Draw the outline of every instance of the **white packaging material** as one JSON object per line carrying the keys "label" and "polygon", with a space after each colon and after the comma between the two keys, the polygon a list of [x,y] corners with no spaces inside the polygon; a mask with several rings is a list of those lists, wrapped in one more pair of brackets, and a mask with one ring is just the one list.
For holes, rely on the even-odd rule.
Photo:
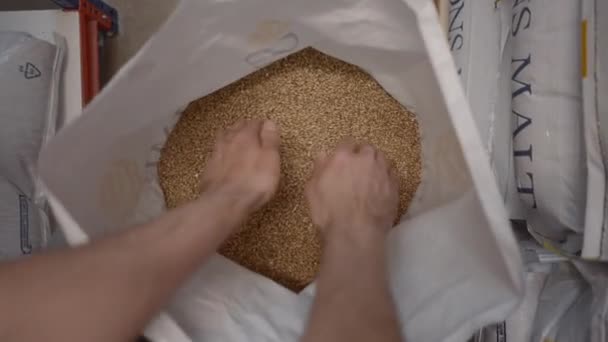
{"label": "white packaging material", "polygon": [[552,272],[548,277],[540,294],[531,341],[536,342],[556,341],[571,342],[589,341],[590,325],[590,314],[591,288],[570,263],[562,263],[557,265],[558,269]]}
{"label": "white packaging material", "polygon": [[499,65],[496,97],[492,109],[493,124],[491,128],[491,161],[499,187],[500,192],[504,200],[510,219],[526,221],[526,212],[519,197],[515,176],[512,142],[513,127],[512,123],[511,78],[511,64],[513,40],[511,36],[512,2],[503,0],[497,4],[500,11],[501,31],[501,64]]}
{"label": "white packaging material", "polygon": [[[554,263],[535,263],[527,266],[526,278],[526,293],[521,305],[506,321],[484,328],[475,336],[474,341],[479,342],[545,342],[549,341],[570,342],[606,342],[606,313],[608,309],[607,293],[606,288],[608,271],[604,265],[599,266],[576,262],[576,268],[569,261]],[[575,268],[582,270],[584,277]]]}
{"label": "white packaging material", "polygon": [[[533,231],[554,241],[566,240],[570,234],[583,234],[586,190],[586,173],[584,169],[584,151],[583,147],[580,66],[580,0],[548,0],[526,1],[514,1],[512,17],[512,34],[513,40],[512,75],[513,152],[518,192],[528,211],[528,224]],[[579,246],[571,253],[581,252]]]}
{"label": "white packaging material", "polygon": [[525,217],[516,188],[512,152],[511,101],[511,15],[512,3],[508,1],[493,2],[488,1],[455,0],[450,2],[448,33],[449,45],[483,143],[487,150],[492,168],[510,218],[524,221]]}
{"label": "white packaging material", "polygon": [[[512,140],[514,128],[511,95],[512,81],[512,42],[511,27],[514,20],[512,13],[513,5],[521,3],[508,0],[493,2],[479,2],[460,0],[453,0],[451,4],[450,18],[448,30],[449,43],[477,124],[490,157],[490,161],[510,219],[524,222],[528,216],[519,195],[515,177]],[[566,247],[558,246],[569,249],[573,246],[580,249],[580,239],[570,239]],[[487,105],[492,109],[488,113]]]}
{"label": "white packaging material", "polygon": [[[571,342],[587,341],[592,342],[608,342],[608,268],[606,264],[590,263],[576,260],[571,262],[567,261],[551,264],[537,264],[529,266],[526,275],[526,294],[521,306],[516,310],[506,322],[504,339],[495,341],[509,342],[544,342],[548,341]],[[532,273],[536,279],[534,286],[530,286]],[[520,314],[533,307],[535,311],[528,311],[528,316]],[[519,322],[513,319],[519,317]],[[526,334],[519,334],[525,330]],[[550,270],[545,266],[551,266]]]}
{"label": "white packaging material", "polygon": [[590,263],[579,260],[570,260],[541,248],[535,241],[520,241],[523,258],[526,265],[525,282],[525,295],[520,305],[509,317],[506,321],[483,328],[474,338],[474,342],[544,342],[548,341],[571,342],[587,341],[592,342],[608,342],[608,269],[608,265],[597,263]]}
{"label": "white packaging material", "polygon": [[40,250],[46,237],[43,235],[48,225],[45,213],[36,206],[27,195],[22,192],[13,184],[0,176],[0,260],[5,260],[15,258],[24,255],[29,255]]}
{"label": "white packaging material", "polygon": [[582,0],[582,79],[585,147],[586,155],[587,188],[585,219],[585,232],[582,256],[588,259],[608,260],[608,209],[606,176],[606,167],[608,163],[608,98],[604,95],[608,93],[608,41],[606,37],[608,33],[608,1]]}
{"label": "white packaging material", "polygon": [[501,34],[502,33],[499,7],[490,1],[450,0],[448,35],[448,40],[452,54],[473,114],[479,130],[484,145],[491,151],[491,128],[494,122],[492,109],[497,95],[496,87],[501,59],[501,51],[502,47]]}
{"label": "white packaging material", "polygon": [[591,290],[591,302],[584,302],[585,309],[589,310],[589,314],[584,314],[580,319],[586,319],[586,322],[589,326],[589,337],[588,341],[593,342],[608,342],[608,265],[601,263],[591,263],[580,261],[575,261],[574,264],[585,280],[590,284]]}
{"label": "white packaging material", "polygon": [[54,134],[57,112],[57,96],[59,75],[58,71],[61,67],[62,59],[57,48],[48,42],[37,39],[25,33],[15,32],[0,32],[0,101],[3,105],[0,110],[0,174],[15,183],[22,191],[31,196],[35,191],[35,181],[32,177],[31,166],[36,164],[41,146]]}
{"label": "white packaging material", "polygon": [[[26,230],[31,237],[29,248],[20,247],[14,237],[20,235],[20,226],[14,222],[24,222],[24,218],[19,216],[11,217],[7,214],[20,203],[27,203],[22,212],[40,212],[31,208],[27,210],[28,205],[35,205],[43,209],[45,204],[34,168],[41,148],[54,133],[58,107],[58,90],[64,49],[64,45],[59,37],[57,47],[45,41],[39,40],[25,33],[15,32],[0,32],[0,102],[2,106],[0,110],[0,177],[11,186],[5,186],[0,201],[0,205],[10,209],[2,214],[5,221],[0,221],[0,233],[6,240],[0,239],[0,255],[11,257],[29,253],[45,245],[49,232],[47,220],[30,219],[30,224],[25,223]],[[21,230],[22,237],[24,232],[22,223]],[[20,193],[17,201],[15,193]]]}
{"label": "white packaging material", "polygon": [[480,330],[474,337],[474,342],[530,342],[532,335],[533,325],[537,311],[541,291],[549,274],[559,271],[559,267],[554,266],[557,264],[569,261],[564,257],[550,252],[544,249],[534,240],[530,238],[528,234],[519,234],[519,242],[525,267],[524,284],[525,282],[525,294],[523,299],[519,306],[505,321],[491,325]]}
{"label": "white packaging material", "polygon": [[[388,256],[392,290],[406,339],[411,342],[461,342],[482,326],[505,319],[522,297],[521,259],[487,157],[472,117],[432,2],[427,0],[323,1],[288,2],[277,0],[257,0],[222,2],[182,0],[167,22],[85,110],[81,117],[55,137],[39,157],[42,177],[52,194],[51,203],[61,222],[76,222],[92,238],[144,217],[159,216],[165,205],[154,174],[155,160],[149,161],[150,152],[164,135],[163,128],[175,120],[174,114],[194,99],[210,93],[278,59],[309,46],[367,70],[395,99],[417,112],[421,130],[423,166],[422,182],[407,214],[390,234]],[[151,340],[240,341],[295,341],[302,334],[314,293],[314,285],[297,294],[218,255],[195,274],[147,331]],[[76,240],[74,232],[65,230],[71,242]]]}
{"label": "white packaging material", "polygon": [[550,268],[544,267],[549,265],[539,265],[534,269],[529,269],[525,274],[525,295],[519,307],[504,321],[500,323],[492,325],[481,330],[475,338],[475,341],[484,342],[527,342],[531,339],[533,324],[539,301],[539,296],[549,272]]}
{"label": "white packaging material", "polygon": [[506,335],[509,341],[518,342],[530,341],[532,333],[534,319],[539,303],[539,296],[549,272],[541,267],[547,265],[537,265],[536,269],[532,268],[526,272],[525,277],[526,290],[524,298],[522,302],[515,312],[509,316],[509,317],[504,323]]}

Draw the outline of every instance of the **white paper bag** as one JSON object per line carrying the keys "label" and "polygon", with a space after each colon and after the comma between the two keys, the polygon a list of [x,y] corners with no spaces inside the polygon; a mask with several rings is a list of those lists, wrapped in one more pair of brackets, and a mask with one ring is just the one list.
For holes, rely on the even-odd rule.
{"label": "white paper bag", "polygon": [[448,42],[467,97],[482,140],[482,144],[486,147],[499,190],[503,198],[510,219],[525,220],[525,212],[518,194],[515,178],[512,148],[511,91],[511,46],[512,2],[504,0],[499,2],[462,0],[450,1],[448,33]]}
{"label": "white paper bag", "polygon": [[[519,194],[528,212],[528,222],[531,230],[556,242],[567,240],[573,235],[583,235],[585,219],[586,174],[584,170],[584,153],[580,71],[580,0],[539,0],[535,1],[514,1],[512,35],[513,40],[512,75],[513,153]],[[576,246],[570,253],[579,253],[582,246]]]}
{"label": "white paper bag", "polygon": [[[417,113],[422,133],[423,179],[408,213],[390,235],[388,255],[392,288],[406,340],[413,342],[461,341],[471,336],[474,330],[505,318],[522,297],[522,278],[520,257],[487,158],[461,86],[432,1],[424,0],[322,0],[297,1],[259,0],[220,2],[182,0],[169,20],[87,108],[81,118],[59,134],[45,150],[39,160],[44,179],[53,196],[53,206],[67,223],[76,222],[89,237],[161,214],[164,204],[156,179],[156,157],[167,126],[175,121],[175,115],[190,101],[217,90],[267,64],[309,46],[365,69],[396,99]],[[298,295],[218,255],[206,265],[181,289],[164,314],[148,329],[149,337],[160,340],[235,341],[294,341],[303,331],[314,292],[314,284]],[[77,231],[65,231],[72,242]]]}
{"label": "white paper bag", "polygon": [[[504,45],[502,35],[509,27],[502,28],[501,11],[506,10],[510,11],[510,7],[503,3],[495,4],[489,0],[480,2],[463,0],[450,1],[448,36],[448,40],[465,92],[467,96],[484,145],[490,153],[492,149],[492,128],[494,124],[493,106],[497,96],[497,83],[502,56],[501,51]],[[499,95],[508,96],[508,93]]]}

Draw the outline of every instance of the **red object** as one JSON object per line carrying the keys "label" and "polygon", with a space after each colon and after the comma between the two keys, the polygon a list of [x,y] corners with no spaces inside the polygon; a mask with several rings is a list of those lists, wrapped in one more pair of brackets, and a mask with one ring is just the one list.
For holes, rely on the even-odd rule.
{"label": "red object", "polygon": [[100,90],[99,61],[99,49],[98,36],[99,30],[108,31],[112,28],[112,23],[110,18],[86,0],[79,0],[79,12],[80,32],[81,54],[82,90],[82,95],[83,107],[89,103]]}

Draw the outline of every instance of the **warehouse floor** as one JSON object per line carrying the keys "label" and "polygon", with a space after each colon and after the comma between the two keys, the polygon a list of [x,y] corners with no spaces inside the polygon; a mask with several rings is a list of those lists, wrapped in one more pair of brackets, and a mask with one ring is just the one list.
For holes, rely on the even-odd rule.
{"label": "warehouse floor", "polygon": [[102,52],[101,60],[102,80],[106,82],[117,72],[120,67],[132,57],[153,33],[156,32],[172,11],[179,0],[106,0],[107,3],[117,8],[120,18],[120,31],[119,35],[110,39],[106,40],[106,44]]}

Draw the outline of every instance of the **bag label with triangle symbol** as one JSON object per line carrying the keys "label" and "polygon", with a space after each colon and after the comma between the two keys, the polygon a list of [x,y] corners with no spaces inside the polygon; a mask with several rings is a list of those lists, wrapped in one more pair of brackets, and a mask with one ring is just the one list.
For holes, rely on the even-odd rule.
{"label": "bag label with triangle symbol", "polygon": [[24,67],[22,64],[19,68],[20,72],[22,72],[23,73],[25,78],[28,79],[32,79],[37,78],[41,76],[41,72],[40,71],[34,64],[27,62]]}

